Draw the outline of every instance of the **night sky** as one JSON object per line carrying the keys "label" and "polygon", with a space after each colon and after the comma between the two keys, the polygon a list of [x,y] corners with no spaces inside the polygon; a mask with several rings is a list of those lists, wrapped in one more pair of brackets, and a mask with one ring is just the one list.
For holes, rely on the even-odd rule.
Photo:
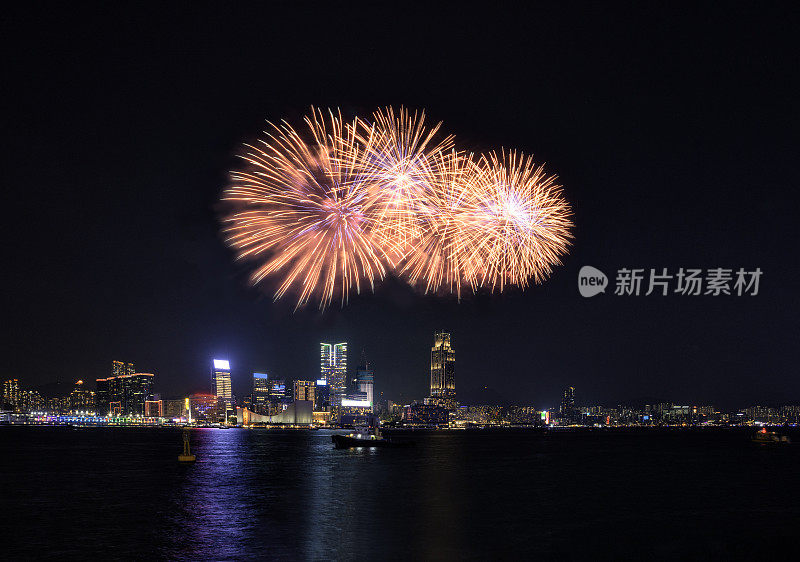
{"label": "night sky", "polygon": [[[25,388],[63,379],[107,377],[112,359],[134,361],[139,371],[153,372],[164,398],[210,389],[210,359],[230,358],[236,394],[244,396],[252,369],[291,379],[318,377],[319,341],[349,341],[353,367],[363,347],[374,367],[377,391],[399,402],[425,396],[429,385],[429,352],[435,328],[451,329],[457,360],[457,391],[468,397],[485,385],[512,403],[555,406],[564,385],[577,386],[577,403],[613,404],[657,400],[735,407],[800,401],[798,297],[798,51],[796,7],[754,3],[670,11],[629,6],[614,11],[605,6],[535,7],[514,11],[458,4],[447,11],[401,3],[357,8],[248,8],[240,4],[201,7],[189,2],[142,10],[137,4],[16,10],[3,14],[3,275],[2,378],[17,377]],[[560,177],[576,223],[573,251],[543,286],[456,299],[422,296],[396,279],[321,314],[316,308],[292,314],[291,299],[274,305],[269,294],[247,286],[248,269],[234,262],[219,233],[217,201],[242,142],[258,135],[267,119],[297,121],[312,104],[361,115],[388,104],[422,108],[472,151],[511,146],[532,154]],[[614,275],[621,268],[762,268],[761,290],[756,297],[614,296]],[[594,265],[611,277],[611,290],[588,300],[577,294],[577,273],[582,265]]]}

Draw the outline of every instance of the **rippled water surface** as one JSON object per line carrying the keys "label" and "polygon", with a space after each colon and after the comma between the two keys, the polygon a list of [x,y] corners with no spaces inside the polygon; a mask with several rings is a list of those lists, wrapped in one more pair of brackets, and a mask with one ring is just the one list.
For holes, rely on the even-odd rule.
{"label": "rippled water surface", "polygon": [[195,429],[190,434],[198,463],[185,466],[176,462],[183,443],[180,429],[81,429],[6,427],[0,429],[2,559],[42,558],[181,559],[487,559],[553,556],[560,559],[615,558],[634,556],[691,559],[761,557],[790,548],[796,555],[800,519],[800,444],[767,449],[750,443],[741,431],[646,432],[543,435],[525,430],[416,434],[416,448],[334,451],[327,431],[288,431]]}

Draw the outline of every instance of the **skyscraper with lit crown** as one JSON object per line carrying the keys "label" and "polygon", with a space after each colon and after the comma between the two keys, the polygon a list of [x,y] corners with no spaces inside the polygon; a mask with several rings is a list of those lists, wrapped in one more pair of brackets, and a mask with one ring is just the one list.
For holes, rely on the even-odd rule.
{"label": "skyscraper with lit crown", "polygon": [[574,421],[576,409],[575,406],[575,387],[570,386],[565,389],[562,398],[560,409],[561,418],[566,421]]}
{"label": "skyscraper with lit crown", "polygon": [[269,409],[270,382],[268,374],[255,372],[253,374],[253,379],[251,399],[251,404],[255,412],[259,414],[267,414]]}
{"label": "skyscraper with lit crown", "polygon": [[335,412],[341,404],[341,400],[346,396],[347,388],[347,342],[337,343],[338,344],[321,343],[321,362],[320,381],[324,381],[328,392],[331,412]]}
{"label": "skyscraper with lit crown", "polygon": [[232,385],[229,361],[222,359],[214,359],[212,373],[212,393],[216,396],[218,401],[224,404],[224,408],[227,410],[233,407]]}
{"label": "skyscraper with lit crown", "polygon": [[435,332],[434,344],[431,350],[431,367],[430,394],[434,401],[447,408],[451,409],[455,407],[455,352],[451,345],[451,333],[442,330]]}

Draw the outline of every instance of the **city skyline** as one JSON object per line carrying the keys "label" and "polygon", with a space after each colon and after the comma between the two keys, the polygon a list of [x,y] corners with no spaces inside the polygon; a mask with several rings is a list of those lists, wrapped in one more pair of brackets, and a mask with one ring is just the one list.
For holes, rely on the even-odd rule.
{"label": "city skyline", "polygon": [[294,2],[12,3],[3,13],[4,42],[3,249],[0,391],[1,552],[8,560],[365,560],[781,560],[796,549],[800,509],[800,338],[796,211],[800,11],[794,3],[295,3]]}
{"label": "city skyline", "polygon": [[[168,393],[196,385],[210,358],[230,356],[239,365],[287,374],[312,373],[315,366],[306,349],[315,341],[349,341],[355,350],[365,347],[381,370],[381,386],[389,395],[425,395],[427,359],[416,351],[429,345],[430,333],[443,326],[458,332],[459,392],[488,384],[501,394],[557,401],[563,385],[572,384],[603,401],[658,395],[734,404],[800,398],[794,347],[800,337],[794,288],[800,265],[792,258],[798,227],[785,193],[796,181],[793,131],[785,117],[794,113],[794,97],[787,94],[796,70],[781,62],[791,50],[782,34],[750,34],[751,24],[729,25],[710,7],[650,22],[648,41],[631,41],[642,27],[621,25],[631,15],[588,6],[531,35],[527,24],[540,16],[532,7],[475,43],[447,28],[440,39],[468,56],[429,48],[430,33],[399,26],[378,33],[341,14],[332,17],[352,39],[331,46],[330,59],[283,51],[295,38],[279,17],[241,22],[234,14],[208,14],[216,26],[173,26],[159,16],[151,27],[122,22],[129,40],[123,42],[92,13],[63,13],[70,26],[54,25],[12,63],[7,77],[16,110],[9,117],[15,140],[5,152],[8,186],[19,186],[8,206],[4,317],[4,376],[50,384],[55,364],[64,380],[105,376],[109,359],[132,357],[143,370],[158,372]],[[265,118],[284,117],[294,123],[312,105],[342,109],[344,115],[365,115],[388,104],[426,111],[427,120],[457,134],[460,146],[478,152],[497,146],[515,147],[557,171],[575,223],[573,248],[544,284],[496,293],[462,291],[462,298],[426,295],[389,276],[374,293],[366,285],[345,306],[294,311],[289,298],[273,303],[274,287],[249,288],[247,271],[221,239],[218,202],[243,140],[258,138]],[[587,264],[607,273],[627,269],[731,268],[763,271],[757,297],[638,297],[601,294],[587,300],[578,293],[577,274]],[[385,60],[363,45],[382,41],[386,33],[424,38]],[[397,81],[397,65],[416,58],[423,62],[414,80]],[[308,37],[325,37],[331,21],[309,23]],[[764,22],[764,15],[753,6],[741,13],[743,22]],[[230,88],[231,76],[249,81],[248,88]],[[449,13],[431,13],[430,21],[452,21]],[[184,22],[185,12],[166,9],[175,22]],[[709,22],[718,22],[715,40],[708,40]],[[552,42],[558,54],[535,46]],[[295,78],[272,87],[280,74]],[[53,151],[53,138],[69,149]],[[511,77],[514,88],[496,87]],[[51,53],[70,53],[66,62]],[[287,56],[276,64],[276,49]]]}
{"label": "city skyline", "polygon": [[[315,397],[315,407],[321,407],[320,396],[326,396],[326,385],[320,385],[321,381],[250,371],[245,381],[241,375],[246,369],[235,370],[228,359],[209,359],[212,376],[209,388],[169,393],[163,390],[155,374],[136,372],[134,363],[112,360],[110,377],[93,379],[97,386],[93,390],[83,380],[61,381],[56,394],[61,395],[67,390],[96,393],[96,404],[101,409],[109,403],[107,386],[117,383],[116,392],[126,400],[133,400],[138,406],[132,407],[126,403],[118,403],[116,412],[120,414],[144,411],[146,402],[152,394],[162,399],[183,400],[190,396],[214,396],[231,405],[247,404],[257,412],[258,405],[277,398],[296,398],[298,393],[297,382],[312,389],[299,391],[305,394],[309,392]],[[582,407],[640,407],[659,404],[677,404],[684,408],[701,406],[714,408],[719,411],[737,411],[759,407],[788,407],[800,401],[783,398],[765,401],[751,400],[732,405],[725,405],[714,399],[702,401],[688,399],[684,397],[650,395],[631,400],[620,399],[603,401],[578,394],[580,400],[576,401],[576,387],[568,385],[560,389],[556,400],[526,399],[516,396],[512,398],[498,394],[495,389],[485,386],[482,390],[488,391],[481,399],[472,393],[467,401],[459,401],[457,394],[453,403],[462,406],[529,406],[563,415]],[[363,352],[358,364],[348,371],[346,367],[346,351],[345,347],[345,368],[340,370],[345,379],[345,384],[340,393],[342,398],[375,402],[373,396],[380,396],[382,400],[406,405],[433,399],[439,404],[444,395],[435,392],[432,383],[427,393],[413,396],[392,396],[379,389],[376,395],[374,370],[371,363],[367,363]],[[433,380],[434,361],[441,361],[443,354],[437,352],[445,342],[451,362],[454,351],[450,346],[451,333],[436,329],[434,336],[434,347],[427,350],[431,359],[431,370],[426,375],[430,384]],[[12,384],[25,391],[45,389],[54,385],[20,385],[19,378],[3,377],[3,394],[7,395],[6,386]],[[45,390],[41,397],[46,400],[54,397]],[[237,394],[235,389],[238,385],[247,390]],[[222,380],[221,395],[217,390],[218,380]],[[136,385],[131,391],[122,383]],[[321,343],[321,347],[335,348],[330,344]],[[145,384],[137,382],[144,377]],[[129,391],[135,394],[127,398]]]}

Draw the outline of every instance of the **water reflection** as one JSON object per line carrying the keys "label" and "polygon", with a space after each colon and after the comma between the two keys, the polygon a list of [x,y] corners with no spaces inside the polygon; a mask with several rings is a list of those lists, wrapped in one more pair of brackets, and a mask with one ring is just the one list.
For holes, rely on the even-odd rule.
{"label": "water reflection", "polygon": [[[800,485],[796,476],[800,446],[769,450],[751,447],[747,438],[729,431],[713,433],[561,435],[546,439],[528,432],[492,432],[419,435],[414,449],[335,450],[326,431],[192,430],[191,440],[198,462],[187,466],[176,462],[183,445],[180,429],[106,428],[79,432],[42,428],[15,428],[0,432],[1,528],[14,530],[4,536],[3,559],[18,560],[47,556],[65,559],[114,558],[137,559],[356,559],[360,558],[487,559],[552,556],[564,559],[625,559],[634,551],[642,558],[678,557],[684,552],[697,552],[699,558],[726,558],[739,550],[754,559],[765,558],[765,546],[794,546],[800,514]],[[754,468],[762,476],[753,481]]]}

